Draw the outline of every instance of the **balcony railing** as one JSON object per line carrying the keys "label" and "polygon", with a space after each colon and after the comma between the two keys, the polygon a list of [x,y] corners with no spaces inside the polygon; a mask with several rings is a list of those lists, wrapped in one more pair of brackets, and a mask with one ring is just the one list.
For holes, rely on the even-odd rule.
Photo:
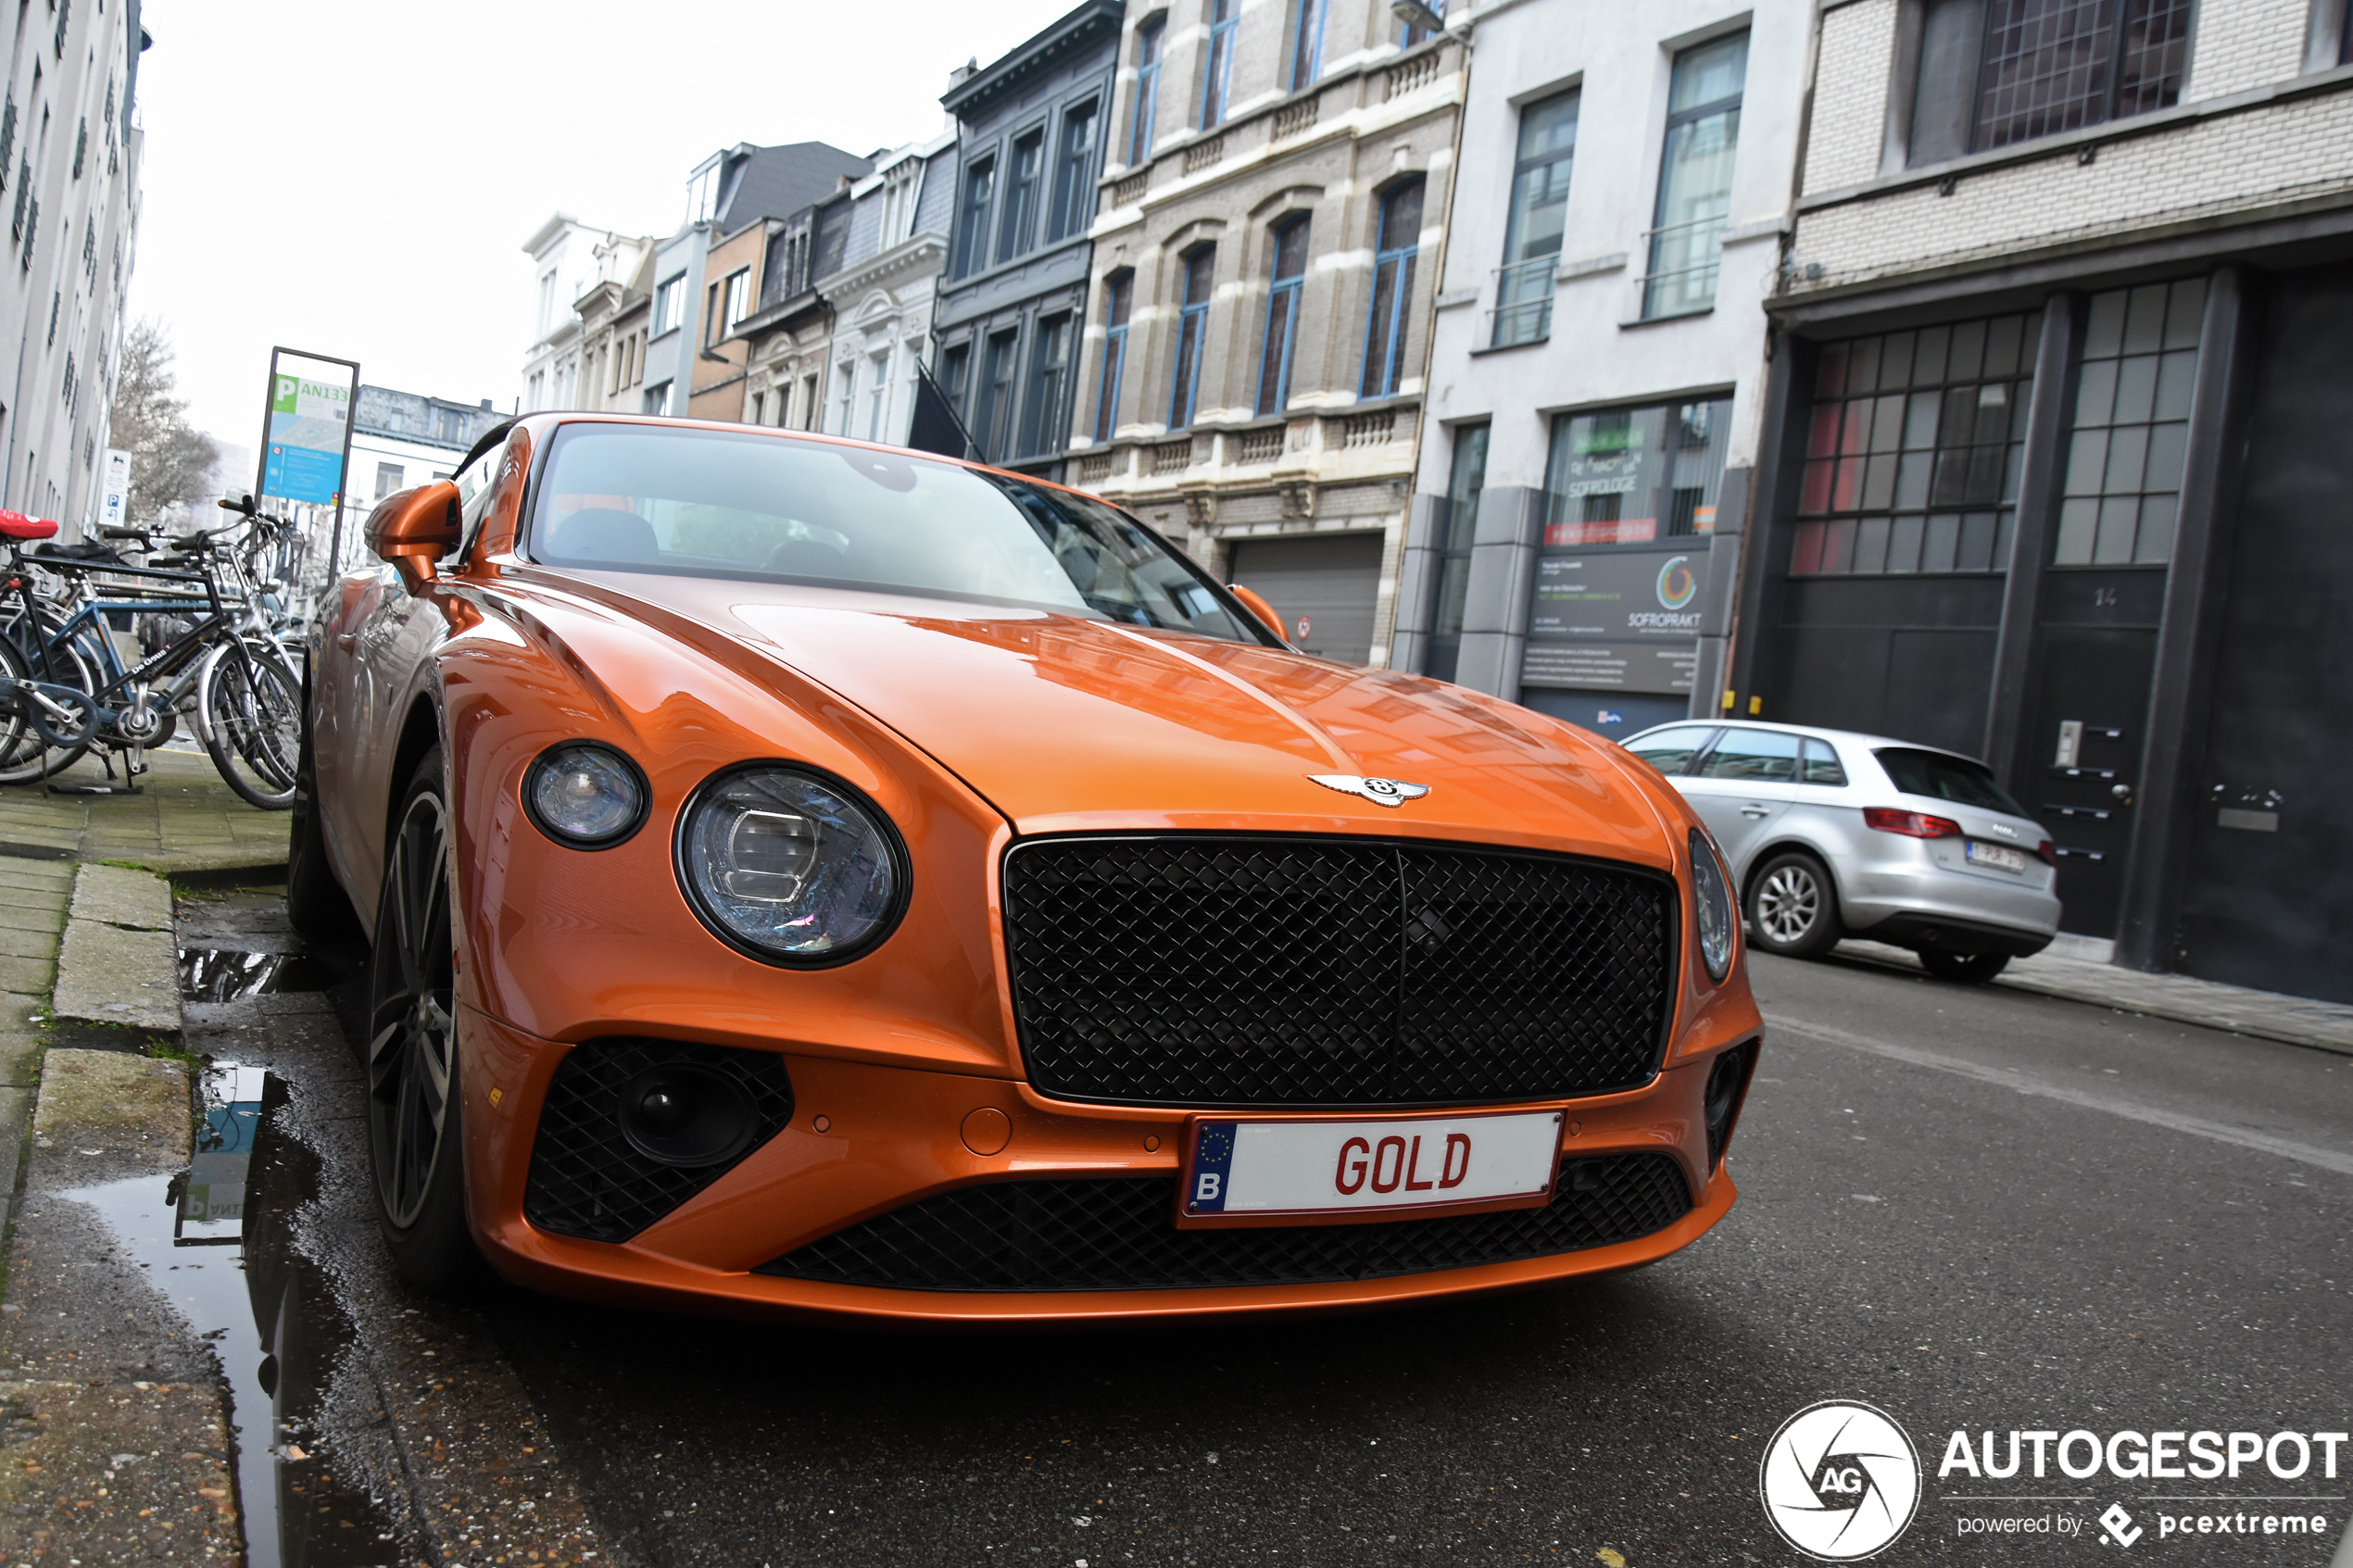
{"label": "balcony railing", "polygon": [[1716,297],[1726,216],[1720,213],[1644,232],[1650,266],[1642,279],[1643,298],[1642,316],[1646,320],[1694,313],[1712,308]]}
{"label": "balcony railing", "polygon": [[1498,303],[1493,311],[1491,346],[1503,347],[1545,341],[1549,335],[1554,288],[1554,270],[1559,257],[1549,254],[1496,269]]}

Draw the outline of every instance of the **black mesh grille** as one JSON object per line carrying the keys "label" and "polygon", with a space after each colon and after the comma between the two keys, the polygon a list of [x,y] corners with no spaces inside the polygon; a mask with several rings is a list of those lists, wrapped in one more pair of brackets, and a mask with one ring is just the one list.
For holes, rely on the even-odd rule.
{"label": "black mesh grille", "polygon": [[1015,1010],[1029,1078],[1041,1092],[1072,1099],[1197,1106],[1425,1104],[1589,1095],[1638,1085],[1655,1073],[1674,997],[1676,905],[1671,881],[1643,870],[1552,856],[1364,840],[1170,836],[1036,840],[1014,847],[1005,864],[1006,919]]}
{"label": "black mesh grille", "polygon": [[792,1090],[781,1058],[772,1053],[666,1040],[613,1038],[586,1042],[570,1050],[553,1075],[535,1140],[524,1206],[526,1219],[543,1231],[608,1243],[625,1240],[673,1210],[739,1163],[743,1155],[715,1165],[686,1169],[660,1163],[639,1153],[623,1135],[618,1114],[620,1088],[642,1071],[657,1066],[689,1063],[730,1076],[750,1095],[758,1121],[748,1153],[774,1135],[791,1119]]}
{"label": "black mesh grille", "polygon": [[1010,1179],[942,1193],[845,1229],[760,1266],[756,1273],[814,1281],[904,1289],[969,1292],[1132,1290],[1311,1284],[1418,1273],[1567,1253],[1639,1238],[1664,1229],[1689,1212],[1692,1201],[1679,1164],[1665,1153],[1638,1153],[1566,1161],[1552,1203],[1544,1209],[1359,1224],[1179,1231],[1172,1222],[1176,1183],[1170,1178]]}

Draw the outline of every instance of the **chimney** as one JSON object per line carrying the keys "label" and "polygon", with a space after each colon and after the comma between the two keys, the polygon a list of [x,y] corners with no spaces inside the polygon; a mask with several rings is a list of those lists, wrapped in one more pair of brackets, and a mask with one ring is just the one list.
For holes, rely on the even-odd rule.
{"label": "chimney", "polygon": [[950,77],[950,86],[951,90],[976,73],[978,69],[976,56],[972,56],[963,66],[951,69]]}
{"label": "chimney", "polygon": [[483,411],[493,411],[493,403],[491,399],[486,397],[480,400],[479,408]]}

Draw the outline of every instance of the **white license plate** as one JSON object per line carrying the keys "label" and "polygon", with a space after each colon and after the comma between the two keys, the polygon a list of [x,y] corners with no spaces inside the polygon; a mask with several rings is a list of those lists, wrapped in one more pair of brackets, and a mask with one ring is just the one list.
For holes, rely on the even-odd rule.
{"label": "white license plate", "polygon": [[1965,858],[1971,864],[1989,866],[2009,872],[2022,872],[2027,869],[2028,857],[2020,850],[1975,840],[1965,842]]}
{"label": "white license plate", "polygon": [[1340,1120],[1198,1118],[1192,1125],[1184,1173],[1182,1218],[1189,1219],[1394,1213],[1478,1206],[1492,1209],[1540,1205],[1549,1198],[1559,1162],[1562,1112],[1535,1111]]}

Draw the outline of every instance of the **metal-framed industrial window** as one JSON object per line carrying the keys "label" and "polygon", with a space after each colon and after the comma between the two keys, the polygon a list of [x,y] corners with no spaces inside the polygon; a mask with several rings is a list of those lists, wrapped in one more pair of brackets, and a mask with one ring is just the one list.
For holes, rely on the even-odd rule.
{"label": "metal-framed industrial window", "polygon": [[1302,284],[1308,252],[1309,219],[1302,215],[1290,219],[1274,231],[1272,277],[1265,321],[1255,412],[1263,416],[1281,412],[1287,404]]}
{"label": "metal-framed industrial window", "polygon": [[1974,150],[1988,150],[2087,125],[2167,107],[2178,102],[2190,33],[2194,0],[1985,0],[1985,23],[1971,145]]}

